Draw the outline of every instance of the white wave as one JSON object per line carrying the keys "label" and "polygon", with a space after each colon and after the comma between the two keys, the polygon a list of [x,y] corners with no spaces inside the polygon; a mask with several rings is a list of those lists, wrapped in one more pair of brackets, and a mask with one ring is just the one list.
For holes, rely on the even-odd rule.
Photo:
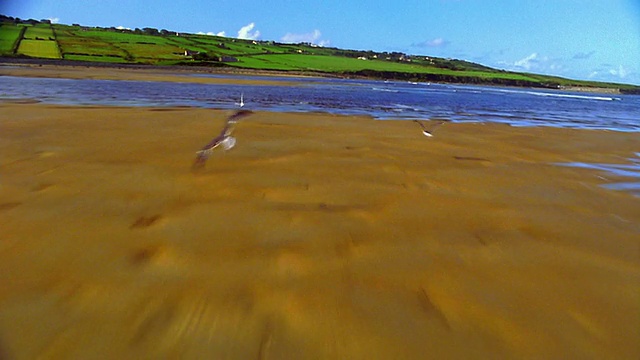
{"label": "white wave", "polygon": [[391,92],[396,93],[400,91],[391,89],[384,88],[372,87],[372,90],[376,91]]}
{"label": "white wave", "polygon": [[577,99],[596,100],[607,101],[622,100],[619,98],[610,97],[596,96],[582,95],[568,94],[564,94],[550,93],[540,92],[528,91],[526,93],[531,95],[540,96],[551,97],[570,98]]}
{"label": "white wave", "polygon": [[532,91],[526,91],[507,89],[487,89],[485,90],[494,91],[507,93],[522,94],[527,94],[537,96],[551,97],[568,98],[589,100],[610,101],[621,101],[623,98],[615,97],[602,96],[584,95],[573,94],[555,93],[542,92]]}

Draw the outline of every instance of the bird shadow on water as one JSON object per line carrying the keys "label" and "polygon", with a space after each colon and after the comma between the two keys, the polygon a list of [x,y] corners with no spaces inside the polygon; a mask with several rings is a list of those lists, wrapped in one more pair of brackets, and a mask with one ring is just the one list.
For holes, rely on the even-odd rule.
{"label": "bird shadow on water", "polygon": [[[629,164],[623,164],[591,163],[576,162],[562,163],[556,163],[556,165],[579,168],[597,170],[602,172],[606,175],[600,177],[603,179],[609,181],[601,186],[607,189],[628,192],[637,197],[640,197],[640,153],[635,153],[635,157],[629,158]],[[617,179],[624,179],[621,181],[613,181],[606,176],[614,177]]]}

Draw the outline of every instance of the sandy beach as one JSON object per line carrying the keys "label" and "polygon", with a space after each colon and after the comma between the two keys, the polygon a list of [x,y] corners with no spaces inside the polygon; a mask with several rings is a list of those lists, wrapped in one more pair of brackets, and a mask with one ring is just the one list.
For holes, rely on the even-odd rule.
{"label": "sandy beach", "polygon": [[223,359],[471,359],[475,358],[598,359],[632,359],[640,357],[640,197],[599,186],[615,178],[593,170],[553,165],[567,162],[624,163],[640,149],[638,133],[548,128],[520,128],[499,124],[444,124],[432,139],[423,136],[416,123],[321,114],[257,113],[236,125],[237,146],[228,152],[216,151],[201,171],[191,171],[195,153],[220,131],[228,111],[183,108],[74,107],[0,101],[0,359],[140,358]]}
{"label": "sandy beach", "polygon": [[[157,81],[208,84],[266,85],[293,85],[297,83],[278,80],[269,80],[270,75],[281,77],[291,77],[284,72],[269,72],[246,69],[223,69],[217,68],[174,66],[174,67],[145,65],[141,66],[117,64],[85,65],[53,65],[48,61],[39,61],[35,59],[25,63],[19,62],[0,62],[0,75],[43,78],[89,79],[106,80]],[[213,77],[208,75],[243,75],[249,75],[260,76],[264,79],[256,79]],[[313,76],[304,76],[298,74],[294,76],[313,79]]]}

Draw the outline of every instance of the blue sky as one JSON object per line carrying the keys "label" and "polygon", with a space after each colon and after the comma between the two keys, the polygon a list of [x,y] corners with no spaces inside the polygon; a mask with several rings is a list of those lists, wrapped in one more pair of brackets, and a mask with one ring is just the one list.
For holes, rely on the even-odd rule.
{"label": "blue sky", "polygon": [[223,34],[227,36],[291,42],[307,41],[322,45],[343,48],[382,51],[398,51],[410,54],[463,59],[502,69],[540,73],[579,79],[640,84],[640,0],[363,0],[359,1],[337,0],[281,0],[259,1],[227,0],[216,1],[194,0],[183,1],[171,0],[138,1],[131,0],[0,0],[0,13],[19,18],[49,19],[66,24],[76,23],[92,26],[139,28],[148,27],[194,33]]}

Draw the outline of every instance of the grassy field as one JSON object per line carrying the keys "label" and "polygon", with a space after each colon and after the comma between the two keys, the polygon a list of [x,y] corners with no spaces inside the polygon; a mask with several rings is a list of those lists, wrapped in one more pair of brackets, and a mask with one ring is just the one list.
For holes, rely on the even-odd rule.
{"label": "grassy field", "polygon": [[47,24],[40,24],[27,27],[17,49],[17,53],[33,57],[48,58],[59,59],[61,56],[52,28]]}
{"label": "grassy field", "polygon": [[248,56],[242,57],[240,62],[237,66],[244,66],[244,62],[249,59],[248,64],[252,67],[262,68],[262,66],[284,70],[298,70],[321,71],[337,72],[344,71],[354,71],[368,69],[386,71],[397,71],[406,72],[423,71],[423,67],[400,63],[394,63],[377,60],[361,60],[354,58],[328,56],[324,55],[280,54],[264,54],[266,55]]}
{"label": "grassy field", "polygon": [[383,53],[320,47],[305,43],[285,44],[268,41],[256,41],[204,35],[179,33],[147,28],[131,30],[62,25],[37,22],[16,23],[7,21],[0,25],[0,56],[22,56],[108,63],[126,63],[160,65],[182,65],[223,66],[248,69],[326,73],[344,76],[362,76],[386,79],[525,86],[534,86],[556,88],[562,86],[595,87],[607,87],[640,92],[640,87],[630,85],[589,82],[532,74],[502,71],[461,60],[407,55],[399,53]]}
{"label": "grassy field", "polygon": [[32,26],[28,26],[23,36],[23,39],[37,40],[35,39],[49,40],[53,41],[55,36],[52,29],[50,25],[46,24],[40,24]]}
{"label": "grassy field", "polygon": [[110,32],[93,30],[87,31],[83,30],[75,33],[77,37],[90,41],[97,41],[103,43],[110,44],[123,57],[128,60],[139,62],[146,62],[153,63],[164,60],[179,60],[185,50],[177,46],[165,37],[124,33]]}
{"label": "grassy field", "polygon": [[14,24],[6,23],[4,24],[0,24],[0,53],[11,53],[15,52],[15,47],[18,41],[22,36],[23,26],[19,26]]}
{"label": "grassy field", "polygon": [[539,79],[521,74],[504,72],[458,71],[449,69],[404,62],[392,62],[374,59],[370,60],[324,55],[278,54],[269,54],[267,55],[246,56],[240,57],[240,62],[231,64],[233,66],[262,69],[281,70],[344,72],[353,72],[363,70],[383,71],[404,73],[433,74],[468,77],[497,78],[531,81],[538,81]]}
{"label": "grassy field", "polygon": [[127,62],[126,58],[127,54],[121,49],[115,46],[112,43],[95,38],[82,35],[80,28],[68,27],[56,27],[57,39],[64,59],[72,60],[93,61],[120,62]]}
{"label": "grassy field", "polygon": [[56,42],[54,41],[31,40],[23,39],[20,43],[17,53],[20,54],[34,57],[58,59],[61,58],[58,49]]}

